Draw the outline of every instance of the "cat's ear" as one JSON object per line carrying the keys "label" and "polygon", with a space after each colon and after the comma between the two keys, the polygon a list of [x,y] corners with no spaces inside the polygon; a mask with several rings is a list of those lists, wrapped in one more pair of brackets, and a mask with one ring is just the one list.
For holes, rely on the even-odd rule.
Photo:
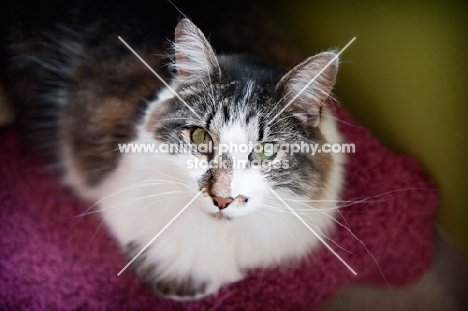
{"label": "cat's ear", "polygon": [[215,79],[220,78],[221,73],[218,60],[212,48],[199,28],[194,25],[189,19],[182,19],[178,24],[175,30],[175,41],[174,45],[175,55],[175,60],[173,64],[176,71],[176,77],[178,84],[182,86],[205,81],[209,78]]}
{"label": "cat's ear", "polygon": [[[331,92],[336,80],[338,68],[338,58],[334,59],[336,54],[332,52],[323,52],[307,59],[298,65],[281,78],[275,89],[282,98],[285,105],[289,104],[295,113],[303,120],[314,126],[318,125],[323,104]],[[325,68],[328,63],[330,64]]]}

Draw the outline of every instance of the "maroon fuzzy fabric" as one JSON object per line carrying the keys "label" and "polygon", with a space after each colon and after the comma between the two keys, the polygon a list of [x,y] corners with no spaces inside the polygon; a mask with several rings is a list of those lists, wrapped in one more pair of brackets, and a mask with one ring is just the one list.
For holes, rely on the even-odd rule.
{"label": "maroon fuzzy fabric", "polygon": [[21,151],[18,136],[12,129],[0,129],[0,310],[311,310],[332,296],[341,285],[351,282],[370,282],[379,284],[402,285],[417,279],[429,266],[432,252],[433,217],[437,204],[437,192],[416,161],[408,156],[397,155],[389,151],[373,138],[369,132],[358,125],[343,111],[338,111],[340,128],[348,141],[356,144],[356,153],[349,155],[344,199],[355,201],[341,210],[340,222],[330,244],[357,273],[356,277],[329,251],[323,247],[310,255],[298,268],[285,270],[252,271],[248,278],[221,290],[218,296],[190,302],[177,302],[157,297],[149,288],[141,284],[129,268],[120,277],[116,275],[126,264],[113,238],[109,236],[98,215],[78,217],[88,206],[72,196],[70,192],[58,186],[57,177],[45,168],[43,161]]}

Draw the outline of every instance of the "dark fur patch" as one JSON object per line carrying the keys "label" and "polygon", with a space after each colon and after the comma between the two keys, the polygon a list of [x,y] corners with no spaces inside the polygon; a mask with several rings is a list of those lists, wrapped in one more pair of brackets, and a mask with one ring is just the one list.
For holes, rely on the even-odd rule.
{"label": "dark fur patch", "polygon": [[[146,283],[157,293],[163,296],[192,297],[203,294],[206,288],[206,283],[200,283],[194,282],[192,278],[188,275],[186,278],[174,280],[162,279],[156,266],[147,263],[145,251],[140,256],[139,255],[131,265],[135,272],[142,281]],[[132,260],[141,250],[142,246],[135,242],[130,242],[125,248],[125,253],[128,260]]]}
{"label": "dark fur patch", "polygon": [[[94,186],[98,184],[116,167],[120,154],[117,149],[118,144],[128,142],[135,137],[135,125],[140,117],[146,105],[145,98],[151,97],[161,85],[158,79],[124,47],[105,43],[102,47],[98,47],[90,50],[81,57],[81,61],[72,74],[73,86],[68,89],[67,97],[69,101],[63,110],[60,126],[62,146],[67,146],[71,149],[76,169],[84,175],[89,186]],[[161,68],[160,59],[151,56],[155,51],[138,50],[139,55],[147,59],[152,68]]]}

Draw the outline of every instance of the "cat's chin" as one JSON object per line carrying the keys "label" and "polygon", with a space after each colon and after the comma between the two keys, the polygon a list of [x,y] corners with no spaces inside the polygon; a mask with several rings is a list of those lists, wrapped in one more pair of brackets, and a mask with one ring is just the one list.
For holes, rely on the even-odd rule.
{"label": "cat's chin", "polygon": [[230,216],[227,215],[221,211],[213,213],[212,212],[207,214],[216,221],[221,221],[219,222],[226,221],[232,221],[234,218]]}

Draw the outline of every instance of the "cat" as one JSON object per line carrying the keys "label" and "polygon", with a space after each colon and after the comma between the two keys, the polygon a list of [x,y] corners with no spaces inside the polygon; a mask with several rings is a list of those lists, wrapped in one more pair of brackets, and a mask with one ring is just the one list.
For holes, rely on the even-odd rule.
{"label": "cat", "polygon": [[[225,285],[242,280],[251,269],[276,267],[303,258],[320,245],[320,241],[288,209],[274,194],[278,195],[297,212],[312,208],[306,203],[312,200],[314,213],[301,216],[311,227],[324,234],[333,230],[336,201],[343,187],[345,156],[339,153],[288,152],[282,149],[267,150],[267,145],[311,143],[321,145],[343,142],[328,102],[336,79],[338,64],[336,52],[330,51],[312,56],[288,71],[245,55],[218,55],[198,27],[185,17],[176,25],[171,62],[168,69],[156,54],[164,54],[165,46],[152,39],[133,45],[136,51],[170,86],[161,85],[156,78],[124,44],[115,38],[102,40],[95,27],[84,29],[62,28],[63,37],[54,39],[53,53],[28,58],[41,68],[31,79],[54,82],[49,84],[43,100],[51,105],[39,114],[53,124],[46,137],[50,143],[64,183],[85,201],[95,202],[88,212],[97,209],[110,232],[117,241],[139,277],[161,295],[177,299],[193,299],[215,294]],[[155,146],[172,145],[197,147],[169,152],[120,152],[119,147],[123,143]],[[247,150],[231,150],[221,153],[218,147],[231,144],[250,146]],[[248,164],[258,161],[267,165],[238,167],[236,159]],[[207,167],[193,164],[214,161],[223,165]],[[13,70],[22,71],[21,62],[16,62]],[[202,150],[204,145],[214,147],[208,151]],[[307,84],[321,72],[312,83]],[[170,226],[161,231],[172,220]]]}

